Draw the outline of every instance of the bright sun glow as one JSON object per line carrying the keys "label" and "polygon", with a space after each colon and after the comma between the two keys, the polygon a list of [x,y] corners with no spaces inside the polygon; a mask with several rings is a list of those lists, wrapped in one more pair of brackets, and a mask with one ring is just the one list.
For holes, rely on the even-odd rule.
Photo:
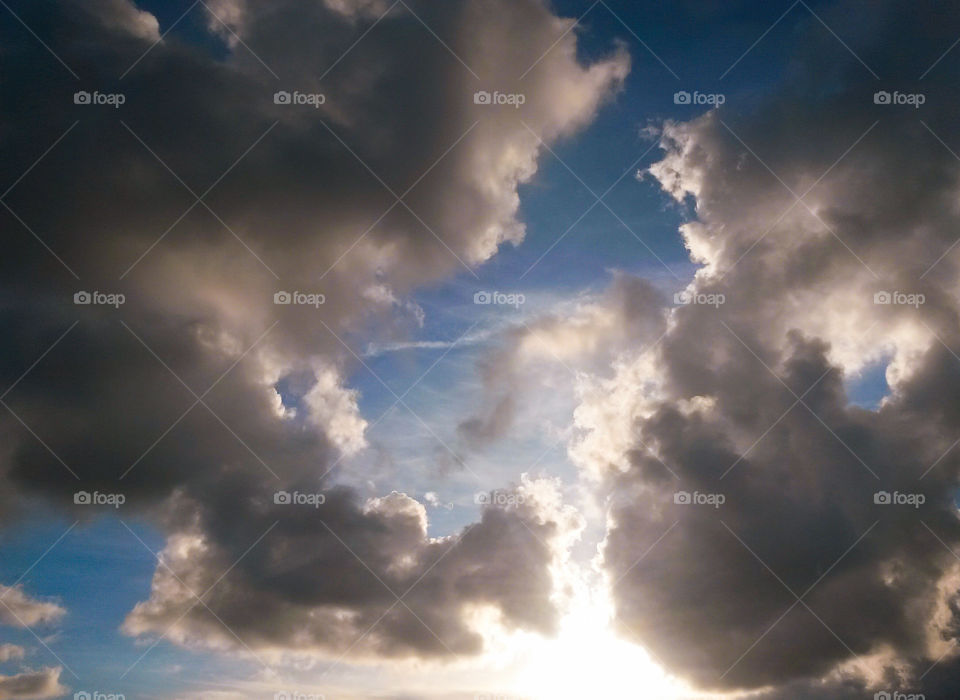
{"label": "bright sun glow", "polygon": [[519,697],[541,700],[582,700],[586,698],[602,698],[606,700],[634,699],[640,697],[666,700],[693,697],[688,688],[665,673],[641,647],[617,637],[612,627],[612,606],[609,600],[581,589],[574,604],[562,621],[560,632],[555,639],[543,640],[532,649],[516,679],[515,690]]}

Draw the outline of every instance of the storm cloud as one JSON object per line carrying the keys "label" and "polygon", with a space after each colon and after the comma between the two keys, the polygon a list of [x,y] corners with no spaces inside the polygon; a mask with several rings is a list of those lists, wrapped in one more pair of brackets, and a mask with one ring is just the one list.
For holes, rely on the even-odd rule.
{"label": "storm cloud", "polygon": [[[938,136],[956,134],[955,89],[949,69],[916,81],[935,55],[894,62],[882,48],[895,37],[902,45],[921,46],[950,32],[929,26],[933,8],[917,16],[885,4],[870,8],[871,33],[857,36],[855,60],[828,34],[800,21],[809,36],[782,88],[736,107],[722,106],[688,122],[665,122],[660,129],[663,157],[640,176],[653,178],[691,216],[680,232],[700,271],[669,313],[668,331],[658,344],[622,354],[612,377],[599,375],[583,391],[571,454],[588,473],[604,481],[609,529],[601,550],[623,634],[649,647],[667,668],[705,688],[774,690],[777,697],[901,689],[938,687],[928,669],[955,656],[958,522],[955,500],[960,456],[953,450],[960,425],[955,407],[960,378],[956,241],[959,162]],[[867,367],[882,364],[891,393],[874,410],[853,404],[848,387]],[[881,90],[926,94],[923,111],[873,98]],[[837,5],[825,22],[845,26],[866,6],[852,3]]]}
{"label": "storm cloud", "polygon": [[[107,503],[156,523],[168,537],[149,597],[130,612],[123,629],[132,636],[162,635],[185,645],[240,651],[320,651],[384,657],[476,654],[484,641],[467,620],[473,608],[494,608],[505,626],[550,633],[555,623],[551,581],[552,541],[573,524],[531,495],[487,506],[480,521],[454,537],[429,538],[423,506],[399,492],[368,500],[336,483],[338,458],[364,448],[366,423],[344,378],[360,366],[358,334],[381,343],[404,338],[423,318],[406,299],[413,286],[472,269],[505,245],[523,240],[516,187],[535,173],[541,147],[582,129],[615,93],[630,65],[622,49],[585,66],[576,57],[576,37],[541,2],[367,3],[344,2],[212,3],[182,18],[194,42],[159,34],[157,19],[124,0],[13,5],[21,19],[54,39],[46,47],[13,21],[0,26],[4,50],[14,66],[0,86],[0,129],[11,135],[2,164],[4,237],[1,371],[4,377],[3,518],[16,519],[29,501],[43,501],[89,521]],[[284,406],[276,384],[292,376],[306,377],[306,391],[298,407]],[[485,99],[487,93],[523,94],[521,106]],[[521,85],[518,64],[539,66]]]}

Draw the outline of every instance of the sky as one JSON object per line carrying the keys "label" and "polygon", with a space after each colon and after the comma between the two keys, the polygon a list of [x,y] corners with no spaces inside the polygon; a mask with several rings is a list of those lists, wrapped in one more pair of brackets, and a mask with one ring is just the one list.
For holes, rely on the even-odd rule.
{"label": "sky", "polygon": [[0,330],[0,699],[156,700],[714,698],[941,698],[960,692],[960,411],[960,123],[960,5],[947,1],[654,2],[510,0],[0,0]]}

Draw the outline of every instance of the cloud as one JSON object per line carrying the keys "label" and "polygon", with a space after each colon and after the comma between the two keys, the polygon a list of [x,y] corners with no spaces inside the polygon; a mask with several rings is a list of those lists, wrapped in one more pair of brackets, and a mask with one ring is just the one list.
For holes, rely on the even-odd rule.
{"label": "cloud", "polygon": [[[12,187],[2,214],[14,235],[3,258],[0,369],[10,391],[1,425],[4,524],[35,498],[90,519],[96,509],[72,503],[75,490],[124,493],[127,507],[161,528],[167,539],[149,593],[125,618],[124,633],[235,653],[348,655],[359,659],[450,658],[484,651],[483,612],[508,628],[551,634],[558,624],[552,568],[582,525],[548,485],[526,479],[483,509],[480,521],[447,538],[428,537],[426,508],[402,492],[366,499],[337,483],[341,457],[363,451],[367,424],[348,378],[363,365],[357,347],[400,348],[425,320],[410,291],[474,268],[525,236],[517,187],[534,176],[543,147],[583,128],[621,85],[630,65],[623,49],[584,65],[571,24],[533,0],[409,2],[370,26],[390,6],[374,1],[215,2],[189,18],[203,41],[160,36],[157,20],[127,1],[63,2],[50,12],[22,2],[16,9],[82,77],[79,82],[21,27],[7,22],[0,32],[12,69],[0,88],[0,125],[11,137],[0,171]],[[929,75],[925,111],[874,104],[875,78],[809,16],[792,71],[769,94],[661,128],[663,158],[648,171],[678,207],[692,205],[681,235],[699,269],[684,298],[724,300],[672,306],[650,283],[617,273],[606,294],[509,330],[500,351],[483,362],[487,401],[460,423],[460,440],[478,450],[506,434],[544,364],[576,373],[576,436],[569,453],[609,506],[601,556],[625,635],[648,647],[672,672],[713,690],[751,689],[774,697],[834,697],[894,686],[955,693],[959,530],[956,509],[960,323],[955,255],[960,167],[936,135],[957,133],[946,70]],[[831,27],[868,14],[876,33],[851,43],[893,86],[916,79],[881,49],[954,37],[913,10],[842,3],[823,12]],[[876,361],[884,361],[891,394],[875,412],[851,406],[845,381]],[[0,621],[20,625],[56,620],[64,610],[6,587]],[[0,679],[10,697],[61,692],[58,668]],[[122,308],[71,303],[79,290],[123,293]],[[75,90],[124,95],[122,109],[73,101]],[[278,385],[305,376],[296,410],[288,410]],[[484,104],[485,92],[523,96],[523,106]],[[884,293],[923,299],[923,303],[875,303]],[[274,99],[278,89],[308,101]],[[884,503],[886,493],[918,504]]]}
{"label": "cloud", "polygon": [[[146,42],[157,42],[161,40],[158,21],[151,13],[139,9],[132,3],[125,0],[94,0],[86,5],[86,10],[101,23],[104,28]],[[214,7],[220,3],[213,3]]]}
{"label": "cloud", "polygon": [[[556,624],[556,613],[549,601],[554,586],[548,569],[569,530],[578,526],[566,511],[556,506],[537,482],[526,482],[505,494],[504,503],[484,508],[481,520],[454,536],[434,540],[426,537],[427,516],[423,505],[399,492],[366,501],[361,512],[354,511],[346,493],[328,492],[325,504],[316,508],[294,505],[263,507],[247,514],[231,536],[238,543],[274,522],[277,534],[264,536],[264,547],[253,549],[220,584],[216,582],[229,567],[234,545],[206,528],[172,537],[162,555],[166,565],[155,572],[150,599],[137,605],[124,623],[124,632],[136,636],[163,633],[181,645],[240,650],[237,636],[250,648],[267,652],[348,653],[363,659],[418,656],[449,657],[480,652],[483,639],[467,620],[469,609],[498,609],[501,625],[549,634]],[[206,591],[203,605],[190,606]],[[281,512],[297,508],[295,515]]]}
{"label": "cloud", "polygon": [[[929,110],[885,109],[871,98],[879,84],[858,61],[836,61],[837,41],[809,18],[794,70],[771,95],[662,126],[663,157],[648,172],[679,205],[690,205],[691,220],[680,229],[693,260],[702,264],[687,292],[698,300],[723,296],[723,302],[673,305],[661,343],[618,355],[612,370],[583,380],[571,456],[587,474],[602,478],[609,526],[601,551],[624,634],[645,646],[673,672],[711,690],[763,689],[774,697],[849,697],[860,691],[950,688],[949,673],[920,678],[938,659],[952,669],[957,639],[957,561],[952,552],[960,539],[955,498],[960,459],[952,449],[960,426],[953,396],[960,380],[957,258],[949,252],[957,231],[959,162],[932,133],[955,134],[947,71],[916,87],[927,94]],[[853,48],[891,84],[907,91],[919,72],[883,58],[887,39],[927,44],[930,28],[910,13],[884,5],[875,32]],[[885,361],[891,393],[875,412],[851,404],[846,382],[874,361]],[[884,291],[924,297],[922,303],[876,303],[874,295]],[[858,4],[840,4],[824,21],[839,24]]]}
{"label": "cloud", "polygon": [[414,349],[438,349],[443,350],[457,346],[468,346],[485,340],[489,337],[489,333],[483,332],[469,334],[457,340],[430,340],[395,342],[381,345],[371,344],[364,350],[363,357],[377,357],[385,354]]}
{"label": "cloud", "polygon": [[423,496],[425,502],[432,507],[437,508],[443,508],[447,510],[452,510],[454,506],[454,503],[444,502],[441,500],[436,492],[428,491]]}
{"label": "cloud", "polygon": [[12,660],[22,659],[25,654],[25,650],[19,646],[11,644],[0,644],[0,662],[4,662]]}
{"label": "cloud", "polygon": [[66,610],[55,603],[42,601],[30,597],[23,591],[22,586],[5,586],[0,583],[0,624],[23,627],[54,622],[66,614]]}
{"label": "cloud", "polygon": [[[423,311],[408,301],[411,289],[472,268],[524,236],[516,188],[534,175],[542,147],[583,128],[619,87],[630,67],[622,48],[586,65],[577,60],[576,36],[539,1],[405,3],[369,29],[380,3],[284,1],[266,5],[236,1],[199,5],[158,44],[156,19],[125,1],[89,3],[66,1],[47,14],[28,2],[15,8],[28,25],[44,27],[52,50],[81,77],[78,81],[30,35],[8,22],[0,30],[11,64],[43,68],[11,72],[0,86],[0,128],[13,136],[0,170],[11,189],[2,216],[15,234],[2,261],[4,346],[0,358],[10,411],[1,418],[4,522],[17,517],[26,498],[42,499],[85,519],[97,516],[96,506],[73,505],[74,492],[123,493],[126,508],[151,519],[167,536],[164,566],[157,567],[150,596],[132,611],[123,628],[132,635],[155,635],[216,582],[208,595],[167,636],[179,644],[221,649],[298,650],[444,658],[481,651],[483,639],[467,622],[472,607],[493,607],[506,625],[548,633],[554,624],[549,568],[558,519],[533,505],[487,508],[480,523],[449,539],[427,538],[423,508],[401,493],[369,501],[335,483],[340,458],[364,450],[366,422],[348,378],[361,364],[355,348],[401,342],[423,322]],[[524,93],[522,108],[474,101],[477,90]],[[123,305],[73,304],[75,293],[124,295]],[[321,507],[275,504],[280,492],[325,497]],[[305,388],[292,411],[277,388],[295,376]],[[122,108],[96,104],[96,95],[123,95]],[[521,84],[517,68],[544,56]],[[405,606],[394,603],[422,575]],[[22,178],[46,147],[57,145]],[[381,616],[376,629],[350,647]]]}
{"label": "cloud", "polygon": [[11,676],[0,675],[0,700],[21,700],[58,697],[69,691],[58,682],[62,668],[52,667],[36,671],[28,671]]}
{"label": "cloud", "polygon": [[525,398],[543,391],[554,391],[569,387],[571,373],[577,383],[580,372],[601,373],[622,353],[646,343],[654,343],[664,330],[663,294],[647,281],[615,271],[610,286],[600,295],[589,295],[572,303],[562,304],[553,311],[508,327],[500,335],[496,349],[477,363],[485,388],[484,402],[478,412],[459,422],[458,434],[464,444],[473,449],[481,449],[504,437],[514,423],[516,415]]}
{"label": "cloud", "polygon": [[[21,586],[8,586],[0,585],[0,624],[9,625],[21,628],[58,621],[66,613],[65,609],[54,603],[41,601],[31,597],[24,593]],[[59,684],[61,667],[48,667],[38,671],[26,670],[14,675],[0,675],[0,700],[16,700],[32,698],[48,698],[60,696],[69,691]],[[22,660],[27,652],[24,648],[14,644],[5,643],[0,645],[0,663]]]}

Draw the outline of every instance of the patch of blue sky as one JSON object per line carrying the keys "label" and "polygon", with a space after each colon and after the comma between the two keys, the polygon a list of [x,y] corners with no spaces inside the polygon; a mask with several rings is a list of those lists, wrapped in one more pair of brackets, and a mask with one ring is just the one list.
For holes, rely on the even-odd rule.
{"label": "patch of blue sky", "polygon": [[853,404],[869,410],[877,410],[885,397],[889,395],[890,388],[886,380],[886,369],[890,358],[882,358],[863,368],[858,374],[846,378],[846,388],[849,400]]}
{"label": "patch of blue sky", "polygon": [[[147,592],[157,563],[149,548],[157,553],[164,545],[162,534],[140,521],[125,518],[121,508],[119,512],[103,512],[70,528],[72,522],[40,512],[14,529],[5,531],[0,569],[0,583],[11,585],[23,576],[19,584],[30,597],[57,603],[67,611],[57,622],[32,625],[31,630],[8,626],[0,627],[0,643],[13,643],[28,650],[21,664],[30,667],[63,666],[60,682],[75,691],[122,693],[128,697],[169,697],[170,689],[177,690],[179,673],[211,667],[209,659],[161,642],[137,663],[150,644],[135,644],[119,630],[125,617]],[[17,673],[21,661],[0,665],[1,673]]]}

